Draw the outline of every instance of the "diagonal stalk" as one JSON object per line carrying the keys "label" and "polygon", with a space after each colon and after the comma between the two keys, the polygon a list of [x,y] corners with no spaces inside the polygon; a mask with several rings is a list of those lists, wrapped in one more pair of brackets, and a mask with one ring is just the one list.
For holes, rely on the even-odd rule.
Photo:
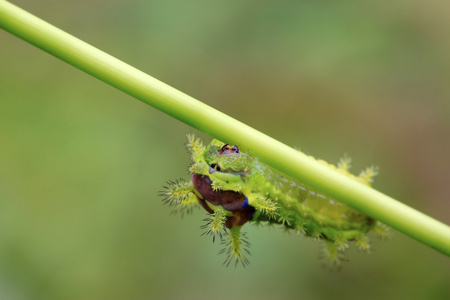
{"label": "diagonal stalk", "polygon": [[115,58],[59,29],[4,0],[0,0],[0,27],[22,39],[124,92],[189,125],[220,140],[240,145],[269,165],[339,200],[429,246],[450,257],[450,227],[371,188],[357,182],[322,165],[315,160],[224,114]]}

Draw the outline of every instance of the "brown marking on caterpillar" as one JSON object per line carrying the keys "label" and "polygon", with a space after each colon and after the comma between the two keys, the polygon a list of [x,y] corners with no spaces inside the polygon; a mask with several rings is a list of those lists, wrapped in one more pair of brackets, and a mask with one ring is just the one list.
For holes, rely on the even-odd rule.
{"label": "brown marking on caterpillar", "polygon": [[226,144],[218,151],[222,156],[222,154],[239,153],[240,153],[239,147],[234,145],[232,146],[228,144]]}
{"label": "brown marking on caterpillar", "polygon": [[232,191],[228,191],[214,190],[212,187],[212,181],[207,175],[192,174],[191,179],[195,190],[202,196],[201,200],[196,192],[197,199],[200,204],[205,210],[211,214],[215,213],[208,205],[206,201],[217,206],[221,206],[226,210],[232,212],[232,215],[228,217],[225,226],[230,229],[233,226],[241,226],[251,219],[255,211],[253,207],[248,205],[248,200],[243,194]]}

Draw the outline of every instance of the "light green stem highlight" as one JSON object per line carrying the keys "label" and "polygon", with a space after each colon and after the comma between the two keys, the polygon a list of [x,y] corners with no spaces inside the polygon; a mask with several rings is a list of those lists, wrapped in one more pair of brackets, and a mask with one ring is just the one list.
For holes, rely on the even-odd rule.
{"label": "light green stem highlight", "polygon": [[220,140],[239,145],[269,165],[337,199],[429,246],[450,257],[450,227],[371,188],[357,182],[319,163],[302,153],[289,147],[266,135],[210,107],[125,63],[74,37],[4,0],[0,0],[0,27],[22,39],[124,92],[187,124]]}

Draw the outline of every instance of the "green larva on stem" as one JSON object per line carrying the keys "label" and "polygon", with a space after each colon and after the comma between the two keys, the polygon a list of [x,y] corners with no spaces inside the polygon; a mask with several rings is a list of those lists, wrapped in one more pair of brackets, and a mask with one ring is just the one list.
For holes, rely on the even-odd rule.
{"label": "green larva on stem", "polygon": [[[248,263],[248,242],[241,230],[242,226],[248,222],[259,223],[264,222],[280,224],[287,229],[324,241],[324,263],[331,268],[338,268],[341,263],[343,251],[348,247],[348,241],[355,241],[359,249],[369,251],[370,247],[368,241],[367,233],[373,231],[381,236],[386,235],[388,229],[385,225],[330,197],[282,174],[246,153],[241,153],[239,148],[214,140],[206,147],[192,135],[188,135],[187,146],[192,158],[192,163],[189,169],[191,181],[171,181],[161,194],[166,204],[174,206],[174,210],[183,213],[191,211],[193,207],[201,205],[210,215],[203,227],[205,235],[211,235],[214,241],[217,237],[227,245],[221,252],[227,255],[225,265],[242,263],[245,267]],[[356,176],[349,173],[350,159],[345,157],[336,166],[320,161],[330,167],[366,185],[370,185],[377,173],[375,167],[369,167]]]}

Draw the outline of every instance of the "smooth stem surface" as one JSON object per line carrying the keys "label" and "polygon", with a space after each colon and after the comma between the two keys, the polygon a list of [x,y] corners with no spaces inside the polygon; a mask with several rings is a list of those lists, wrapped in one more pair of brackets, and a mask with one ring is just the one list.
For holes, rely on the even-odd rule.
{"label": "smooth stem surface", "polygon": [[355,181],[319,163],[313,159],[214,109],[138,70],[47,23],[4,0],[0,0],[0,26],[7,31],[132,96],[213,137],[231,144],[238,144],[269,165],[337,199],[435,249],[450,256],[450,227],[379,192]]}

